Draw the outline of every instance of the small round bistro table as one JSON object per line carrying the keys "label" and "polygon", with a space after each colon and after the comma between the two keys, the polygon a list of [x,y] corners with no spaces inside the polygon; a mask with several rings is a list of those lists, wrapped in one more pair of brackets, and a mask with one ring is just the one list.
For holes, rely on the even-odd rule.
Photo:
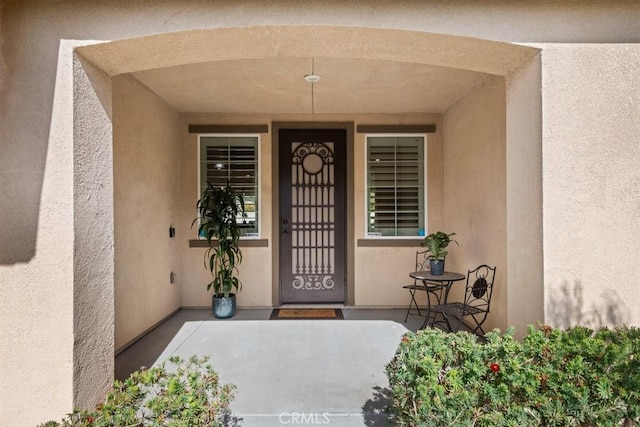
{"label": "small round bistro table", "polygon": [[[436,312],[433,313],[433,320],[429,321],[432,315],[432,307],[447,303],[449,292],[454,282],[464,280],[466,276],[460,273],[446,271],[441,275],[434,275],[429,271],[417,271],[409,274],[409,276],[422,282],[427,295],[427,305],[425,313],[425,319],[420,329],[424,329],[427,325],[432,326],[439,322],[435,322]],[[453,330],[446,314],[443,312],[443,318],[450,332]],[[434,304],[432,304],[432,297],[434,300]]]}

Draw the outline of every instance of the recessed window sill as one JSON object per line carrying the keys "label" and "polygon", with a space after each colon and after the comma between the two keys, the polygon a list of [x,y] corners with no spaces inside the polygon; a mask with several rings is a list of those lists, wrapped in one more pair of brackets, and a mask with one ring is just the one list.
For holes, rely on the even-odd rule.
{"label": "recessed window sill", "polygon": [[371,238],[367,239],[357,239],[357,247],[420,247],[420,244],[423,242],[424,238],[412,238],[408,239],[388,238]]}
{"label": "recessed window sill", "polygon": [[[254,238],[242,239],[242,237],[239,241],[239,247],[268,247],[268,239],[258,239]],[[203,239],[194,239],[189,241],[189,248],[205,248],[209,247],[207,241]],[[212,243],[216,242],[216,240],[212,240]]]}

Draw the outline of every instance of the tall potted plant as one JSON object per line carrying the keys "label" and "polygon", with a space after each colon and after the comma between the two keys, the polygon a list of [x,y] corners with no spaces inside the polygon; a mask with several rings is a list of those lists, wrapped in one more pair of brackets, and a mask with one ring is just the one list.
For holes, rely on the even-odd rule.
{"label": "tall potted plant", "polygon": [[454,233],[447,234],[443,232],[439,231],[438,232],[427,235],[421,244],[421,246],[426,247],[431,254],[430,257],[430,267],[432,275],[442,275],[444,271],[445,258],[448,253],[446,249],[448,245],[452,242],[459,246],[458,242],[450,238],[456,234]]}
{"label": "tall potted plant", "polygon": [[213,289],[212,307],[214,316],[218,318],[228,318],[234,316],[236,307],[235,292],[241,291],[241,282],[236,276],[238,266],[242,260],[242,254],[239,246],[240,228],[236,221],[238,216],[244,217],[244,201],[241,194],[237,193],[229,184],[223,187],[218,187],[209,183],[197,204],[199,217],[195,219],[192,225],[199,221],[198,235],[206,239],[209,247],[205,253],[205,267],[211,272],[213,279],[207,286],[207,290]]}

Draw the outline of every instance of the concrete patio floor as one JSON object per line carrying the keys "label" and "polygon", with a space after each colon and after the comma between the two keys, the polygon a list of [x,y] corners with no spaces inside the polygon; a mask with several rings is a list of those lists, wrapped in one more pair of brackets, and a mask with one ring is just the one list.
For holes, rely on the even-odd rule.
{"label": "concrete patio floor", "polygon": [[234,383],[237,387],[237,395],[231,405],[234,425],[246,426],[320,425],[343,426],[391,426],[383,409],[387,406],[388,382],[383,369],[393,356],[402,335],[408,330],[417,330],[421,320],[412,316],[404,323],[405,309],[376,310],[343,308],[344,320],[269,320],[270,309],[239,309],[233,319],[219,320],[213,317],[210,310],[181,310],[116,357],[116,378],[123,379],[136,369],[162,362],[175,355],[187,358],[192,355],[207,356],[224,383]]}

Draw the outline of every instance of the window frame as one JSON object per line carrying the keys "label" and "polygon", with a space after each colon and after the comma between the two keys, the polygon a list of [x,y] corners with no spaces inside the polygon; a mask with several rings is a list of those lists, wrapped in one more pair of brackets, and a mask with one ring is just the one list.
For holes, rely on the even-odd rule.
{"label": "window frame", "polygon": [[[201,196],[201,188],[202,172],[201,168],[202,162],[201,156],[202,148],[202,138],[214,137],[231,138],[257,138],[256,169],[256,177],[257,181],[256,192],[256,204],[258,215],[256,223],[257,233],[250,235],[242,235],[239,239],[250,240],[254,240],[261,239],[262,233],[261,195],[261,188],[262,182],[261,175],[261,135],[258,133],[201,133],[197,135],[197,141],[196,145],[197,151],[197,169],[196,200],[199,200]],[[198,236],[199,241],[205,238]],[[197,217],[200,218],[197,212]]]}
{"label": "window frame", "polygon": [[[427,164],[428,133],[368,133],[364,135],[364,220],[364,228],[365,240],[399,240],[422,240],[427,233],[428,225],[428,171]],[[381,137],[393,138],[414,137],[419,137],[423,138],[423,179],[424,221],[423,225],[424,235],[406,236],[392,235],[394,236],[385,236],[371,235],[369,231],[369,162],[368,158],[369,150],[369,138],[379,138]]]}

